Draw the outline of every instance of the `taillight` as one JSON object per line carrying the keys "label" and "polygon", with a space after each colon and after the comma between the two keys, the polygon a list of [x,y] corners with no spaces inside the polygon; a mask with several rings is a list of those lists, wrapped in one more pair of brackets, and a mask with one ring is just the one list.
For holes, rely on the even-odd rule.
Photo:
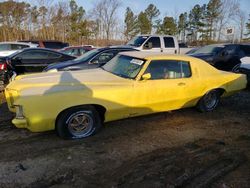
{"label": "taillight", "polygon": [[0,70],[7,70],[7,63],[2,63],[4,64],[0,63]]}

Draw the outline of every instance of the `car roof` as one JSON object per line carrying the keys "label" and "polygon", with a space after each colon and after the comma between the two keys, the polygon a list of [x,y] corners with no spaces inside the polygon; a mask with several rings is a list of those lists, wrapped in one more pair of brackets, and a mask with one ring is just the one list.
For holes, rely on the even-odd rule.
{"label": "car roof", "polygon": [[0,44],[14,44],[27,45],[32,46],[36,46],[38,45],[33,43],[27,42],[13,42],[9,41],[7,42],[0,42]]}

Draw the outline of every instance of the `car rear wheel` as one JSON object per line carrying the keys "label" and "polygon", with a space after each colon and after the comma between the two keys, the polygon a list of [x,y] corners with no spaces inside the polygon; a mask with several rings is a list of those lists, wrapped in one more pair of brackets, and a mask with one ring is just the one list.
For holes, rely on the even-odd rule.
{"label": "car rear wheel", "polygon": [[78,139],[83,138],[94,135],[95,133],[99,131],[102,126],[102,124],[101,119],[99,114],[94,107],[90,106],[86,107],[78,107],[67,110],[60,115],[57,121],[56,126],[56,131],[59,136],[66,139]]}
{"label": "car rear wheel", "polygon": [[217,90],[214,90],[210,91],[203,96],[199,101],[197,105],[197,109],[201,112],[208,112],[213,110],[218,106],[220,99],[220,97],[221,93]]}

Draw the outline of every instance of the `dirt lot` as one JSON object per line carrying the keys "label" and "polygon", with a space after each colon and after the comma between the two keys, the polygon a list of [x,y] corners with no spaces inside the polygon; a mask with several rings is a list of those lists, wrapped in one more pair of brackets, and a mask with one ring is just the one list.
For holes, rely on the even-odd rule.
{"label": "dirt lot", "polygon": [[242,187],[250,187],[250,91],[244,91],[232,97],[224,99],[216,111],[209,113],[200,113],[193,109],[188,109],[113,122],[107,123],[101,132],[93,137],[82,140],[72,141],[62,140],[53,132],[35,134],[28,131],[14,128],[11,124],[11,114],[9,114],[5,103],[1,104],[0,111],[0,187],[85,187],[182,187]]}

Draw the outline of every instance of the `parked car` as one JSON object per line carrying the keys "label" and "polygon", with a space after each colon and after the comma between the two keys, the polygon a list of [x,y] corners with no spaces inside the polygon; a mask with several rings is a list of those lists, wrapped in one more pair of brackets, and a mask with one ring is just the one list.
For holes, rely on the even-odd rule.
{"label": "parked car", "polygon": [[0,56],[3,57],[8,56],[16,52],[25,48],[34,48],[38,46],[37,44],[28,43],[18,42],[0,42]]}
{"label": "parked car", "polygon": [[239,67],[241,63],[240,59],[246,56],[250,56],[250,45],[246,44],[222,44],[218,45],[210,45],[203,47],[199,49],[195,52],[189,55],[200,58],[206,61],[218,69],[226,71],[229,71],[238,72]]}
{"label": "parked car", "polygon": [[247,75],[248,81],[248,85],[250,85],[250,55],[245,57],[241,59],[240,58],[241,62],[239,69],[239,72]]}
{"label": "parked car", "polygon": [[170,54],[179,54],[180,52],[179,45],[176,37],[167,35],[159,36],[161,35],[141,35],[134,37],[132,40],[127,43],[127,45],[132,47],[140,51],[155,52],[162,52]]}
{"label": "parked car", "polygon": [[52,63],[75,59],[75,57],[71,56],[52,50],[40,48],[27,48],[13,54],[9,56],[0,58],[0,81],[1,81],[0,85],[7,84],[12,76],[29,73],[40,72],[42,72],[45,67]]}
{"label": "parked car", "polygon": [[187,55],[195,53],[197,50],[201,48],[202,47],[197,47],[193,48],[186,52],[185,54],[187,54]]}
{"label": "parked car", "polygon": [[193,47],[189,47],[187,44],[182,42],[183,43],[179,43],[180,53],[181,54],[185,54],[189,52],[194,49]]}
{"label": "parked car", "polygon": [[76,56],[76,57],[80,56],[89,51],[95,49],[94,47],[86,46],[69,46],[71,47],[66,47],[59,51],[61,52],[72,56]]}
{"label": "parked car", "polygon": [[124,52],[119,54],[105,65],[100,68],[89,70],[42,73],[18,77],[6,87],[5,93],[8,106],[11,111],[16,113],[16,117],[12,121],[15,126],[19,128],[26,128],[33,132],[39,132],[51,130],[55,130],[60,137],[73,139],[78,138],[83,138],[94,134],[101,128],[102,123],[125,118],[166,111],[195,106],[202,112],[213,111],[217,106],[221,97],[224,97],[232,94],[246,87],[246,75],[224,72],[216,69],[202,60],[196,58],[185,56],[156,55],[143,52]]}
{"label": "parked car", "polygon": [[129,51],[134,51],[136,50],[130,47],[126,47],[112,46],[110,47],[100,48],[92,50],[79,57],[76,59],[59,63],[50,65],[43,71],[67,71],[71,70],[71,71],[75,70],[88,69],[96,68],[104,65],[116,55],[120,52]]}
{"label": "parked car", "polygon": [[46,48],[50,49],[59,50],[63,48],[68,47],[69,45],[68,43],[52,40],[23,40],[18,42],[26,42],[35,44],[39,45],[37,46],[41,48]]}

